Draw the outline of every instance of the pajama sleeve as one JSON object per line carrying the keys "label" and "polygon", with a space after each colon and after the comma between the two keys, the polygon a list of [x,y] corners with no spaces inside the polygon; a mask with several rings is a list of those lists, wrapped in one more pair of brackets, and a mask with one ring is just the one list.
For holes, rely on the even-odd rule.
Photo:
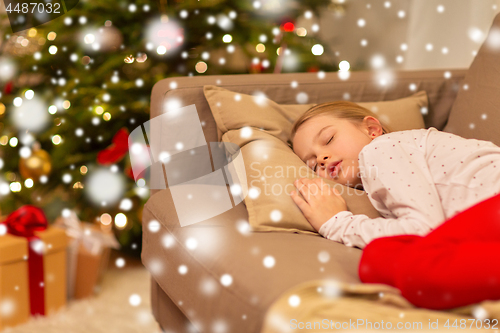
{"label": "pajama sleeve", "polygon": [[355,215],[348,211],[339,212],[322,225],[318,232],[323,236],[328,239],[343,243],[347,246],[363,248],[372,240],[381,237],[411,234],[423,236],[427,234],[445,221],[445,214],[443,210],[438,192],[433,181],[423,152],[411,146],[400,144],[397,140],[386,139],[382,139],[373,141],[362,149],[359,155],[360,174],[363,186],[372,204],[384,217],[372,219],[365,215]]}

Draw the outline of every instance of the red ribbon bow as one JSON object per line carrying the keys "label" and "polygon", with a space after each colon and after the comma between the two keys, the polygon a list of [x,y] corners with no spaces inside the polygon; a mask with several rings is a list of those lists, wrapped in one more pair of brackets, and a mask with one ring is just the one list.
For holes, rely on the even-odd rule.
{"label": "red ribbon bow", "polygon": [[44,213],[40,208],[30,205],[25,205],[10,214],[4,222],[8,228],[8,232],[13,235],[27,238],[29,237],[33,237],[35,231],[42,231],[47,229],[48,223]]}
{"label": "red ribbon bow", "polygon": [[47,229],[48,223],[43,210],[37,207],[30,205],[25,205],[10,214],[4,222],[6,224],[8,232],[13,235],[27,238],[29,254],[28,261],[28,270],[30,294],[30,306],[32,315],[40,314],[44,316],[45,310],[44,277],[43,254],[38,252],[31,246],[33,241],[39,240],[39,237],[34,235],[35,231],[42,231]]}
{"label": "red ribbon bow", "polygon": [[126,128],[121,128],[115,135],[112,140],[113,144],[98,153],[97,158],[98,163],[102,165],[107,165],[115,163],[119,161],[124,157],[128,150],[128,137],[129,133]]}

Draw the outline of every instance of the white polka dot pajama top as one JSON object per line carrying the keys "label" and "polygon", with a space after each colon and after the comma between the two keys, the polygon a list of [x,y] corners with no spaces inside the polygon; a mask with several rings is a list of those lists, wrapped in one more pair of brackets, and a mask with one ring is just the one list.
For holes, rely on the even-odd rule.
{"label": "white polka dot pajama top", "polygon": [[[363,214],[355,215],[348,211],[342,211],[332,217],[319,229],[319,233],[326,238],[353,247],[363,248],[374,239],[382,237],[409,234],[424,236],[456,214],[488,198],[500,193],[500,148],[489,141],[468,139],[430,127],[429,129],[410,130],[389,133],[379,136],[363,148],[358,156],[362,183],[370,201],[383,217],[372,219]],[[475,221],[470,221],[473,229]]]}

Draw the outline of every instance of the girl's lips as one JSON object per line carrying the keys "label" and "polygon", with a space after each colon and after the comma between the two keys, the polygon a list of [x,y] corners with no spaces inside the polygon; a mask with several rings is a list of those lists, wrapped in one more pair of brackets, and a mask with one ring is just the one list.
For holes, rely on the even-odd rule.
{"label": "girl's lips", "polygon": [[336,165],[335,166],[331,172],[330,173],[331,177],[334,178],[338,176],[340,168],[340,166],[342,162],[342,161],[340,162]]}

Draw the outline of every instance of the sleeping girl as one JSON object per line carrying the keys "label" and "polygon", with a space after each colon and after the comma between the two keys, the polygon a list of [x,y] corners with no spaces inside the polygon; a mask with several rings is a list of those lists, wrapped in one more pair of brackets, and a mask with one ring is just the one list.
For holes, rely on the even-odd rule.
{"label": "sleeping girl", "polygon": [[306,178],[296,180],[296,185],[304,200],[294,191],[291,196],[315,230],[328,239],[362,248],[373,239],[385,236],[408,234],[425,235],[456,213],[500,192],[500,148],[491,142],[463,138],[456,135],[440,131],[435,128],[391,132],[371,111],[351,102],[342,101],[319,104],[311,108],[295,121],[292,131],[293,150],[318,175],[350,187],[364,189],[373,205],[384,218],[371,219],[364,215],[354,215],[347,210],[345,202],[339,194],[331,191],[318,191],[319,195],[314,195],[314,186],[319,186],[320,179],[311,180]]}
{"label": "sleeping girl", "polygon": [[[478,265],[470,263],[450,266],[464,256],[484,257],[485,248],[478,255],[478,243],[486,242],[500,251],[500,173],[500,148],[491,142],[465,138],[433,128],[393,132],[369,110],[351,102],[340,101],[316,104],[295,121],[292,131],[293,150],[317,175],[347,186],[364,190],[372,204],[383,217],[371,219],[365,215],[352,215],[338,191],[329,187],[321,179],[297,179],[294,184],[302,196],[292,190],[291,196],[313,228],[326,238],[349,246],[377,250],[363,254],[359,272],[362,282],[386,283],[404,290],[403,295],[417,303],[426,287],[430,288],[424,306],[448,307],[489,298],[493,286],[500,299],[500,265]],[[424,274],[435,276],[448,276],[453,273],[463,274],[469,264],[478,275],[463,283],[470,288],[483,288],[487,294],[475,289],[457,296],[454,289],[444,296],[442,303],[436,301],[436,291],[450,288],[449,277],[423,286],[415,283],[416,279],[423,279]],[[444,246],[448,255],[457,255],[437,268],[439,260],[430,265],[434,246]],[[414,242],[427,243],[428,259],[423,260],[424,253],[406,251],[406,259],[398,261],[399,255]],[[403,287],[408,276],[414,277],[411,287]],[[461,252],[452,252],[453,246],[461,246]],[[455,288],[464,288],[464,284],[458,283]],[[481,219],[471,220],[471,214]]]}

